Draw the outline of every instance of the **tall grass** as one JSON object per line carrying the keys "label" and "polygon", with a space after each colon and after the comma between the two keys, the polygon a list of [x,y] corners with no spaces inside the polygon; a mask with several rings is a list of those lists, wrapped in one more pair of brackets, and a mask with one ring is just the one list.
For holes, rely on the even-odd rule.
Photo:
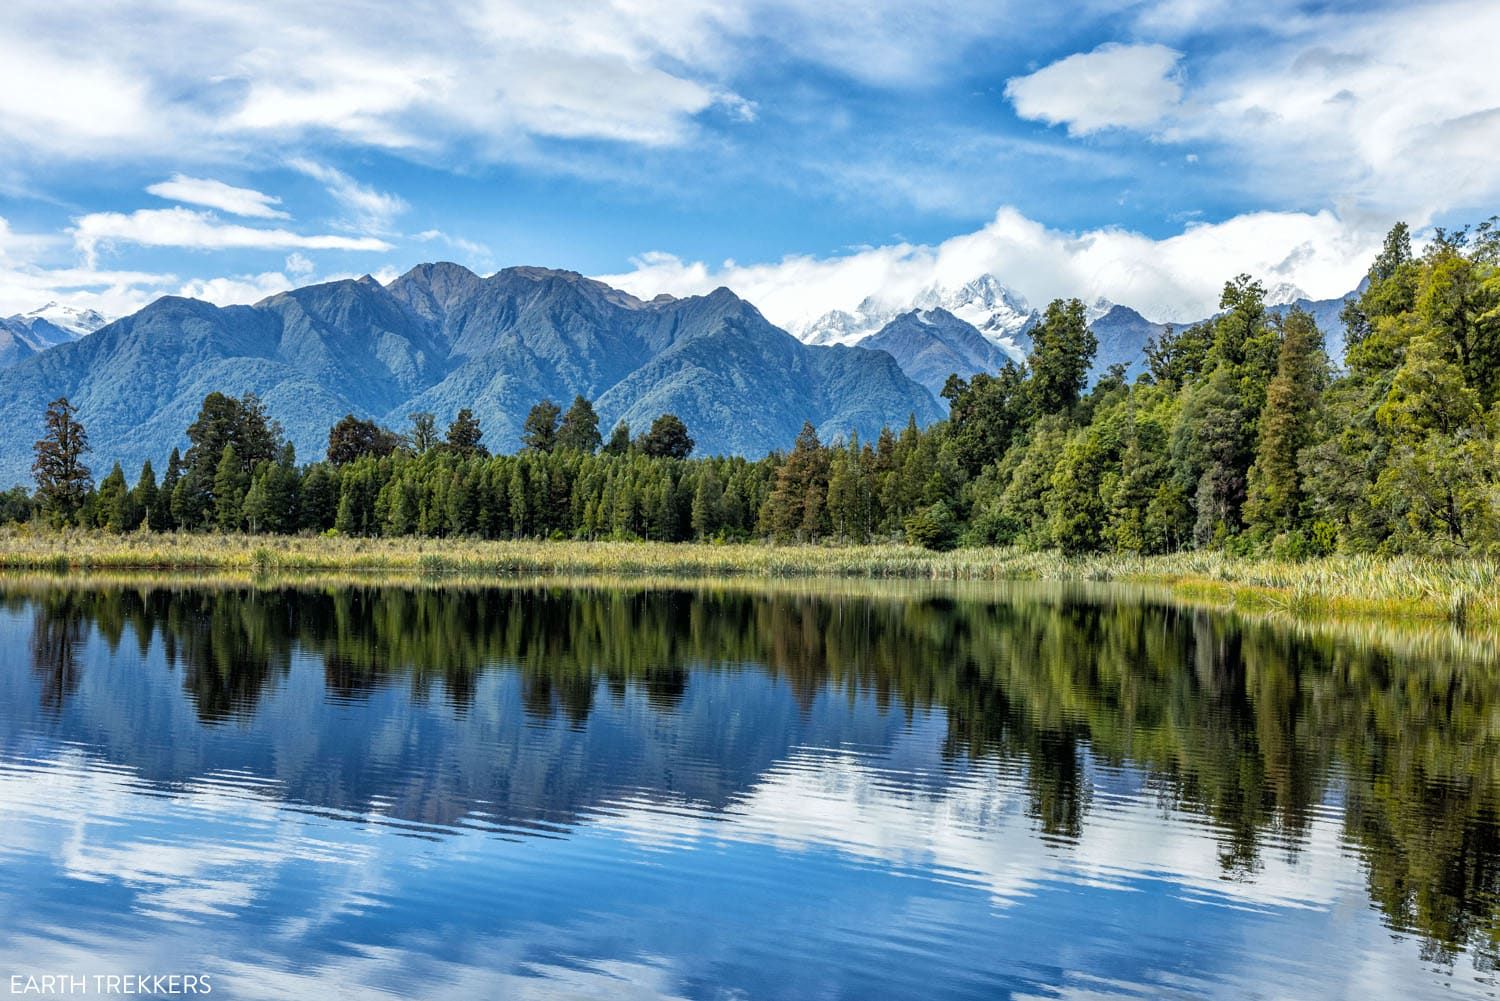
{"label": "tall grass", "polygon": [[0,569],[42,570],[56,573],[145,570],[248,574],[333,572],[479,579],[525,575],[569,575],[796,578],[815,577],[971,581],[1014,580],[1153,582],[1218,603],[1279,611],[1292,616],[1359,615],[1446,620],[1462,625],[1500,623],[1500,564],[1492,560],[1442,560],[1414,557],[1337,556],[1302,562],[1235,558],[1208,551],[1156,556],[1102,555],[1079,558],[1004,548],[965,549],[942,554],[902,545],[822,546],[723,545],[632,542],[563,542],[297,537],[139,533],[120,535],[77,531],[57,533],[12,528],[0,529]]}

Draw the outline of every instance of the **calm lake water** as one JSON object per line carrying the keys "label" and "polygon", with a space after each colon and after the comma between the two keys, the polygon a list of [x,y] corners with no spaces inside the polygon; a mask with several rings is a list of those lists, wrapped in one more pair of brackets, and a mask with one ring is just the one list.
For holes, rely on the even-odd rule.
{"label": "calm lake water", "polygon": [[804,591],[716,587],[290,588],[64,585],[34,580],[0,584],[0,989],[16,975],[209,974],[214,997],[257,998],[1346,998],[1493,996],[1500,943],[1500,670],[1462,644],[1261,625],[1121,591],[1014,586],[948,592],[909,586],[804,585]]}

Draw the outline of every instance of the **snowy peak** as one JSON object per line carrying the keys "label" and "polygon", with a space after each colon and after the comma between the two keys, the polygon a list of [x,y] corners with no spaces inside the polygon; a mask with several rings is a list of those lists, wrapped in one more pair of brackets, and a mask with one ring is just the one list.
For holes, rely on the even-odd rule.
{"label": "snowy peak", "polygon": [[27,358],[56,346],[74,341],[105,326],[109,321],[96,311],[75,308],[50,302],[41,307],[28,312],[0,318],[0,369],[7,368]]}
{"label": "snowy peak", "polygon": [[1266,290],[1264,301],[1266,305],[1271,307],[1282,306],[1288,306],[1311,299],[1307,293],[1297,286],[1288,282],[1279,282]]}
{"label": "snowy peak", "polygon": [[32,328],[38,320],[45,322],[76,337],[81,337],[94,332],[107,324],[109,320],[97,311],[90,309],[81,309],[52,301],[36,309],[13,318]]}
{"label": "snowy peak", "polygon": [[1091,325],[1097,321],[1107,316],[1119,306],[1108,299],[1100,296],[1091,304],[1085,307],[1086,322]]}
{"label": "snowy peak", "polygon": [[867,298],[853,310],[834,310],[791,332],[809,344],[856,344],[885,327],[898,317],[913,311],[943,310],[981,332],[986,339],[1016,360],[1024,358],[1028,345],[1024,335],[1036,321],[1037,315],[1022,296],[1005,287],[995,275],[985,273],[959,286],[929,286],[907,302],[894,302],[873,296]]}

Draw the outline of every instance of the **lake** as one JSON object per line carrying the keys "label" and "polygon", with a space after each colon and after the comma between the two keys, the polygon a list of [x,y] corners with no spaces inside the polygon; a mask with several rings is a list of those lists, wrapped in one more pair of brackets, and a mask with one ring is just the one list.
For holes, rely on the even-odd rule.
{"label": "lake", "polygon": [[37,577],[0,581],[0,975],[11,990],[41,976],[206,976],[218,998],[1392,998],[1493,996],[1500,937],[1500,671],[1481,645],[1454,634],[1289,625],[1185,607],[1150,591],[1077,585],[513,583],[504,586],[194,585],[159,579],[63,582]]}

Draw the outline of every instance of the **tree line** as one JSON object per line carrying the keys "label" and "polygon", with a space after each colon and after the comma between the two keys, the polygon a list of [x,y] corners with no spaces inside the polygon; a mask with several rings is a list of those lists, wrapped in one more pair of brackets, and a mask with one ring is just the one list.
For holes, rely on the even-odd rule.
{"label": "tree line", "polygon": [[1342,370],[1332,365],[1313,317],[1297,308],[1281,314],[1266,305],[1263,285],[1242,274],[1225,284],[1216,318],[1150,340],[1143,373],[1129,383],[1118,365],[1087,386],[1096,343],[1079,300],[1054,300],[1036,324],[1027,363],[947,381],[948,420],[824,442],[809,423],[788,449],[757,460],[723,456],[691,458],[694,442],[680,418],[665,413],[639,436],[622,423],[605,439],[592,404],[580,395],[565,412],[550,400],[531,408],[516,454],[490,455],[477,417],[464,409],[441,435],[432,414],[416,414],[401,434],[350,414],[331,428],[325,458],[301,465],[257,398],[210,393],[159,482],[149,461],[131,486],[117,463],[96,487],[86,464],[87,437],[66,399],[53,402],[36,453],[37,490],[0,493],[0,518],[109,529],[586,539],[864,541],[900,538],[937,549],[963,544],[1009,544],[1071,553],[1215,548],[1296,558],[1339,551],[1495,554],[1500,548],[1500,230],[1493,221],[1437,235],[1416,255],[1406,225],[1395,226],[1343,316],[1347,349]]}

